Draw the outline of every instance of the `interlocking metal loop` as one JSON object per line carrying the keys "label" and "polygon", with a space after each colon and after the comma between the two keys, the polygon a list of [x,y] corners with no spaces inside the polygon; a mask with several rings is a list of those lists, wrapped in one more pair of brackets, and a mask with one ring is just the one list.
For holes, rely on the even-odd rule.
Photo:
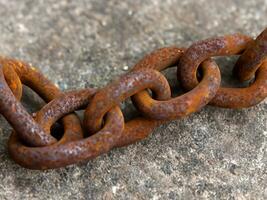
{"label": "interlocking metal loop", "polygon": [[[82,161],[91,159],[103,153],[107,152],[112,148],[113,148],[120,137],[124,127],[124,121],[123,116],[118,107],[115,107],[107,113],[104,127],[95,134],[87,138],[83,138],[81,129],[75,125],[80,121],[64,124],[65,132],[62,138],[56,144],[43,147],[29,147],[25,145],[20,141],[15,132],[12,133],[9,142],[9,151],[14,160],[22,166],[33,169],[48,169],[61,167]],[[39,122],[42,122],[43,127],[47,127],[48,130],[53,123],[66,114],[67,114],[86,106],[88,104],[88,100],[91,98],[95,91],[90,89],[85,90],[69,92],[52,101],[41,109],[37,114],[37,118]]]}
{"label": "interlocking metal loop", "polygon": [[[62,94],[58,87],[57,87],[43,75],[37,70],[26,63],[17,60],[5,58],[1,58],[0,61],[4,68],[4,73],[7,68],[14,71],[13,75],[18,77],[12,81],[9,73],[5,73],[5,79],[6,79],[10,88],[15,96],[16,96],[18,100],[22,93],[22,83],[26,85],[36,92],[42,99],[48,102]],[[35,137],[29,136],[31,139],[25,141],[32,146],[43,146],[53,144],[57,142],[55,138],[50,135],[50,129],[49,127],[53,124],[49,124],[42,126],[42,120],[43,119],[40,114],[35,116],[35,121],[40,122],[41,124],[35,125],[41,127],[42,131],[47,134],[49,138],[52,142],[48,144],[41,145],[35,143]],[[71,132],[67,130],[75,128],[77,130],[81,130],[81,126],[79,120],[76,115],[72,114],[64,116],[62,120],[64,127],[66,132]],[[81,133],[76,135],[77,138],[80,138],[82,135],[82,130]],[[69,134],[65,134],[65,139],[67,140]],[[30,132],[25,132],[26,136]],[[74,138],[72,135],[69,140]],[[18,91],[18,95],[16,95],[16,91]],[[69,126],[70,123],[73,126]],[[21,132],[19,132],[20,137]],[[10,84],[10,82],[14,84]],[[23,136],[22,139],[23,141]]]}
{"label": "interlocking metal loop", "polygon": [[4,67],[0,66],[0,111],[12,126],[14,129],[20,133],[20,137],[26,142],[30,145],[34,146],[35,145],[40,146],[50,144],[56,141],[55,140],[52,136],[51,136],[45,133],[41,128],[34,120],[30,115],[23,107],[20,103],[15,97],[12,93],[6,82],[4,78],[3,72],[3,68]]}
{"label": "interlocking metal loop", "polygon": [[[245,50],[253,40],[249,37],[245,35],[237,34],[222,37],[214,38],[198,42],[192,45],[185,53],[181,58],[179,63],[177,75],[185,89],[189,90],[195,87],[198,83],[197,74],[197,70],[200,63],[206,59],[215,56],[221,56],[239,54]],[[217,93],[215,97],[211,100],[210,104],[216,106],[227,108],[241,108],[253,106],[263,100],[266,96],[266,92],[264,92],[266,85],[266,74],[264,66],[259,72],[254,83],[246,88],[220,88]],[[252,48],[256,48],[254,44]]]}
{"label": "interlocking metal loop", "polygon": [[[161,48],[146,56],[133,67],[131,71],[99,90],[89,88],[85,89],[67,92],[61,92],[57,87],[34,68],[23,62],[11,59],[0,57],[0,112],[7,120],[14,129],[8,142],[8,151],[14,161],[24,167],[32,169],[48,169],[57,168],[83,161],[89,160],[109,151],[114,148],[128,145],[143,139],[149,135],[156,127],[173,119],[181,118],[198,111],[207,104],[229,108],[243,108],[258,104],[267,96],[267,28],[255,40],[245,35],[237,34],[204,40],[196,43],[187,49],[174,47]],[[241,54],[233,70],[234,75],[241,81],[254,80],[247,88],[224,88],[220,87],[221,78],[219,68],[216,63],[211,57],[216,56],[227,56]],[[22,85],[28,86],[42,98],[47,104],[40,110],[32,115],[27,112],[20,102],[23,93]],[[169,83],[160,71],[169,67],[177,67],[177,77],[187,92],[182,95],[172,98]],[[141,115],[125,123],[122,112],[119,106],[121,102],[130,97],[134,105]],[[55,138],[51,133],[51,127],[57,122],[62,122],[64,130],[62,136]],[[75,111],[85,109],[84,114],[83,127]],[[198,67],[201,71],[201,77],[197,77]],[[152,92],[151,97],[148,90]]]}
{"label": "interlocking metal loop", "polygon": [[[165,120],[169,120],[184,117],[190,114],[199,110],[207,104],[215,95],[220,85],[220,73],[217,66],[215,62],[209,59],[203,62],[201,66],[204,73],[203,78],[199,84],[195,88],[189,92],[177,97],[167,100],[161,101],[152,99],[147,91],[142,91],[136,94],[132,98],[134,104],[142,114],[153,119]],[[177,48],[173,47],[174,48],[166,48],[160,49],[154,52],[147,56],[133,67],[133,71],[143,68],[153,68],[157,70],[162,70],[166,68],[170,67],[178,63],[180,57],[183,51]],[[167,57],[170,55],[170,58]]]}
{"label": "interlocking metal loop", "polygon": [[[95,135],[82,141],[83,134],[79,119],[73,114],[65,115],[72,112],[87,105],[90,98],[96,91],[92,89],[88,89],[76,92],[68,93],[66,95],[62,95],[58,88],[57,88],[34,69],[27,65],[19,61],[14,60],[2,59],[2,63],[11,67],[8,69],[16,69],[20,66],[17,76],[24,74],[24,76],[21,81],[31,87],[33,82],[36,84],[34,88],[37,93],[41,90],[42,97],[48,101],[55,96],[59,97],[48,104],[35,114],[35,121],[33,121],[37,128],[41,129],[45,134],[50,133],[51,126],[59,119],[63,116],[63,123],[65,132],[61,140],[52,145],[35,147],[29,147],[20,141],[19,135],[15,132],[12,133],[9,142],[9,151],[11,156],[16,162],[25,167],[33,169],[44,169],[61,167],[80,161],[92,158],[111,149],[116,143],[111,140],[118,140],[124,126],[122,113],[116,107],[107,113],[107,123],[105,127]],[[39,75],[39,79],[28,79],[33,75],[31,74]],[[49,83],[49,89],[44,91],[40,88],[48,86],[44,83]],[[20,114],[20,112],[11,112],[7,109],[7,113]],[[29,72],[30,76],[25,76],[25,72]],[[10,99],[14,99],[9,90]],[[22,112],[27,113],[24,108],[21,107]],[[21,96],[21,92],[18,92],[18,97]],[[12,87],[15,91],[16,87]],[[6,89],[9,89],[6,84]],[[5,101],[4,102],[9,103],[9,101]],[[2,82],[5,83],[4,79]]]}
{"label": "interlocking metal loop", "polygon": [[148,88],[154,92],[156,99],[163,100],[168,100],[171,96],[171,91],[168,82],[163,75],[156,71],[151,69],[138,69],[140,70],[133,71],[123,76],[118,80],[110,84],[106,87],[101,90],[95,95],[87,108],[85,112],[85,118],[84,123],[87,129],[93,133],[99,130],[101,126],[103,117],[107,111],[116,105],[119,105],[122,101],[138,92]]}
{"label": "interlocking metal loop", "polygon": [[257,70],[263,65],[263,61],[266,59],[267,55],[267,27],[249,46],[245,51],[240,57],[235,66],[233,70],[235,75],[240,81],[244,81],[251,80],[254,76]]}

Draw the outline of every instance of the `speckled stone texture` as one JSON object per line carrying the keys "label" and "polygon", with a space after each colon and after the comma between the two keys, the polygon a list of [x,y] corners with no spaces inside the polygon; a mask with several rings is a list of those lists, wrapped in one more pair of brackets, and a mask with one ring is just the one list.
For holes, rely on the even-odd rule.
{"label": "speckled stone texture", "polygon": [[[92,161],[71,166],[61,169],[45,171],[33,171],[22,168],[13,162],[8,154],[6,145],[11,129],[2,116],[0,122],[0,199],[146,199],[267,199],[267,101],[253,108],[238,110],[223,109],[207,106],[201,111],[181,120],[177,120],[158,128],[150,137],[143,141],[125,148],[117,149]],[[36,66],[63,90],[88,87],[102,87],[114,78],[128,70],[145,54],[157,48],[170,45],[187,46],[194,41],[210,37],[239,32],[255,36],[266,27],[267,11],[267,1],[263,0],[252,1],[234,0],[215,1],[211,0],[155,0],[151,1],[145,0],[94,0],[90,1],[82,0],[69,1],[63,0],[23,0],[0,0],[0,54],[22,59]],[[224,85],[237,84],[229,77],[235,58],[217,60],[221,67]],[[32,91],[26,90],[23,104],[36,108],[41,105],[36,99],[32,99]],[[176,84],[175,70],[167,73],[168,79]]]}

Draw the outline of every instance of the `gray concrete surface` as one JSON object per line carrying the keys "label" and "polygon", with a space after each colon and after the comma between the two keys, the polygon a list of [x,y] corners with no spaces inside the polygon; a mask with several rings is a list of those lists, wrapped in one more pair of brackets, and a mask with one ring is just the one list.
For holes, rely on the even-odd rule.
{"label": "gray concrete surface", "polygon": [[[24,169],[14,163],[7,154],[6,145],[11,129],[5,120],[1,117],[0,126],[0,199],[156,199],[267,199],[267,128],[267,101],[255,107],[241,110],[230,110],[211,107],[205,107],[202,111],[184,119],[174,121],[157,129],[148,139],[125,148],[117,149],[90,162],[71,166],[61,169],[42,172]],[[63,0],[22,0],[0,0],[0,54],[22,59],[36,65],[39,69],[64,90],[91,86],[101,87],[132,66],[145,54],[157,48],[170,45],[187,46],[194,41],[212,36],[241,32],[255,36],[266,26],[267,12],[267,1],[263,0],[252,1],[234,0],[217,1],[207,0],[159,0],[147,1],[94,0],[90,1],[82,0],[69,1]],[[224,84],[228,83],[233,59],[219,59],[223,73]],[[30,92],[24,103],[32,107],[33,101],[29,99]],[[175,71],[166,76],[171,80],[175,80]]]}

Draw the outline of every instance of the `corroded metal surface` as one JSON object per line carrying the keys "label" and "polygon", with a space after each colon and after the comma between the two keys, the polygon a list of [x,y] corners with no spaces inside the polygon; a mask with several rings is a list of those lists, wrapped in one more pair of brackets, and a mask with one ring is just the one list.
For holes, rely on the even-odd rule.
{"label": "corroded metal surface", "polygon": [[[90,159],[108,151],[115,146],[121,135],[124,125],[123,115],[118,107],[115,107],[107,113],[104,127],[95,134],[87,138],[83,139],[82,127],[76,125],[81,123],[76,117],[76,121],[66,117],[65,121],[63,122],[65,131],[63,136],[56,144],[43,147],[29,147],[24,145],[19,139],[17,133],[13,132],[9,141],[9,152],[13,159],[22,166],[33,169],[45,169],[61,167],[81,161]],[[87,89],[86,90],[71,92],[67,93],[52,101],[41,109],[37,114],[37,122],[41,122],[42,126],[49,130],[52,124],[58,119],[66,114],[81,108],[87,105],[89,100],[94,93],[94,90]]]}
{"label": "corroded metal surface", "polygon": [[[208,104],[229,108],[243,108],[258,104],[267,96],[267,70],[266,29],[254,40],[246,35],[238,34],[204,40],[196,43],[187,49],[174,47],[161,48],[146,56],[133,67],[131,71],[99,90],[89,88],[70,92],[62,92],[51,82],[33,67],[21,61],[0,57],[0,112],[7,120],[14,129],[8,143],[8,149],[11,156],[21,166],[32,169],[48,169],[61,167],[93,158],[109,151],[113,148],[128,145],[143,139],[151,133],[154,128],[170,120],[184,117],[199,110]],[[214,56],[224,56],[242,53],[234,69],[234,73],[241,81],[252,79],[255,75],[255,80],[246,88],[220,88],[221,75],[217,63],[210,58]],[[48,103],[38,112],[31,114],[27,112],[20,102],[22,94],[22,83],[29,87]],[[160,72],[169,67],[177,67],[177,77],[187,92],[177,97],[171,97],[171,90],[167,80]],[[130,97],[141,115],[125,123],[119,104]],[[51,133],[51,129],[54,124],[62,121],[64,132],[57,140]],[[75,111],[85,109],[83,127]],[[197,76],[199,66],[201,71],[201,78]]]}
{"label": "corroded metal surface", "polygon": [[[144,90],[136,94],[132,98],[134,104],[138,109],[141,112],[146,116],[153,119],[166,120],[181,118],[199,110],[207,104],[215,95],[220,85],[220,73],[217,66],[215,62],[209,59],[203,62],[201,67],[203,71],[203,78],[199,84],[193,90],[178,97],[162,101],[151,98],[148,92]],[[134,66],[133,70],[144,68],[153,68],[157,70],[162,70],[175,64],[177,64],[180,57],[183,51],[176,48],[164,48],[159,50],[158,50],[147,56],[136,65]]]}
{"label": "corroded metal surface", "polygon": [[103,117],[107,111],[127,98],[145,89],[151,89],[155,93],[156,99],[162,100],[166,100],[171,97],[171,93],[169,85],[165,77],[158,72],[154,70],[150,69],[140,69],[129,73],[123,76],[118,80],[112,83],[98,92],[93,98],[91,102],[87,108],[85,112],[85,118],[84,123],[86,127],[89,131],[93,133],[99,130],[101,126]]}
{"label": "corroded metal surface", "polygon": [[32,146],[43,146],[51,144],[55,142],[57,141],[52,137],[52,136],[45,133],[43,129],[39,126],[21,104],[15,97],[12,93],[6,82],[4,78],[3,72],[3,68],[1,65],[0,67],[0,111],[7,120],[12,126],[14,129],[20,133],[20,137],[28,144]]}
{"label": "corroded metal surface", "polygon": [[197,42],[192,45],[187,49],[185,53],[181,58],[179,64],[178,71],[177,75],[183,86],[186,90],[190,90],[194,88],[198,83],[197,74],[197,70],[200,64],[206,59],[215,56],[222,56],[238,54],[242,52],[253,39],[245,35],[237,34],[215,38],[213,38]]}
{"label": "corroded metal surface", "polygon": [[258,68],[262,66],[262,63],[267,56],[267,27],[250,45],[240,57],[236,64],[234,68],[234,74],[242,81],[244,81],[249,80],[253,78]]}
{"label": "corroded metal surface", "polygon": [[[177,74],[183,86],[186,90],[190,90],[198,85],[197,73],[198,65],[206,59],[215,56],[222,56],[238,54],[242,53],[245,49],[249,47],[259,53],[260,51],[260,55],[254,56],[253,58],[249,59],[250,63],[255,63],[256,65],[259,61],[259,57],[263,57],[266,56],[266,52],[263,47],[259,52],[258,47],[264,45],[263,36],[260,36],[260,40],[256,40],[255,44],[251,44],[254,42],[250,37],[243,35],[239,34],[235,34],[222,37],[210,39],[198,42],[192,45],[185,53],[181,58],[179,65]],[[216,106],[227,108],[243,108],[252,106],[257,104],[263,100],[266,96],[266,77],[265,66],[263,69],[259,71],[257,76],[255,82],[246,88],[225,88],[221,87],[217,92],[216,96],[211,100],[209,104]],[[253,72],[258,68],[256,67]],[[251,60],[255,59],[255,61]],[[248,51],[251,52],[252,50]]]}

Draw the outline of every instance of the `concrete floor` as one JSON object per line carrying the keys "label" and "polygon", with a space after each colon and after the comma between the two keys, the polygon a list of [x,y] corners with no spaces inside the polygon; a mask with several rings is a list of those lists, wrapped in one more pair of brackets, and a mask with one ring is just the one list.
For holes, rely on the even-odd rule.
{"label": "concrete floor", "polygon": [[[267,199],[267,100],[252,108],[239,110],[222,109],[208,106],[201,111],[181,120],[174,121],[157,129],[150,137],[143,141],[125,148],[117,149],[92,161],[71,166],[61,169],[45,171],[33,171],[22,168],[13,162],[7,152],[6,145],[11,129],[2,116],[0,120],[0,199],[156,199]],[[22,59],[35,65],[63,90],[93,86],[99,88],[126,71],[147,53],[157,48],[170,45],[188,46],[194,41],[210,37],[239,32],[255,36],[266,27],[267,11],[267,1],[263,0],[252,1],[234,0],[217,1],[209,0],[152,0],[121,1],[117,0],[78,0],[74,1],[60,0],[23,0],[0,0],[0,54]],[[217,61],[221,67],[224,85],[235,82],[229,78],[234,59],[221,58]],[[28,97],[32,94],[27,90],[24,104],[31,106],[38,104]],[[175,82],[175,71],[169,71],[166,77]]]}

